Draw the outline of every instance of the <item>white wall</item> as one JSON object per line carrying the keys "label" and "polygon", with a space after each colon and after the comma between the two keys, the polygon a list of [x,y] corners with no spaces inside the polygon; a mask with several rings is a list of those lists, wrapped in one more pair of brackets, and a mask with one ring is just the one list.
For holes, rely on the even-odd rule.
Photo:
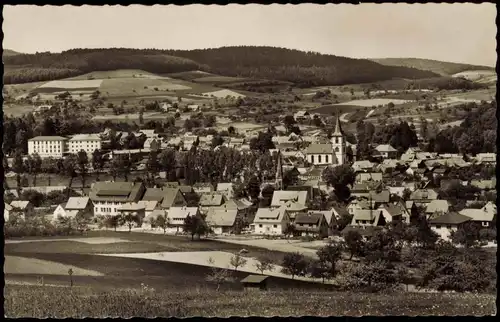
{"label": "white wall", "polygon": [[446,227],[446,225],[441,225],[440,228],[437,228],[437,225],[431,225],[431,229],[438,234],[441,239],[447,241],[451,240],[450,239],[450,236],[452,231],[457,231],[457,227],[455,226],[451,226],[451,229]]}
{"label": "white wall", "polygon": [[[118,215],[117,209],[121,207],[123,203],[117,202],[105,202],[93,201],[94,207],[94,215],[97,216],[104,216],[109,215],[113,216]],[[103,209],[101,208],[109,208],[110,211]]]}
{"label": "white wall", "polygon": [[83,150],[89,154],[91,154],[96,150],[101,150],[102,145],[100,140],[77,140],[75,141],[69,141],[69,152],[75,154]]}
{"label": "white wall", "polygon": [[[312,164],[317,165],[327,165],[332,164],[333,156],[329,154],[308,154],[307,157],[307,161]],[[321,156],[321,161],[319,161],[319,157]]]}
{"label": "white wall", "polygon": [[28,154],[32,154],[37,153],[40,157],[44,158],[51,157],[57,158],[61,158],[66,151],[66,142],[61,140],[62,141],[28,141]]}

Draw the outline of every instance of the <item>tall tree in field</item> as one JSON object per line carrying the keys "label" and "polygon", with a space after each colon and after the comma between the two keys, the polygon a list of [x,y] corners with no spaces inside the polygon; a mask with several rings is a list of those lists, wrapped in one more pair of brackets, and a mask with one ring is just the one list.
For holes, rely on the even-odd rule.
{"label": "tall tree in field", "polygon": [[341,258],[343,248],[342,245],[330,241],[328,244],[319,249],[316,253],[318,257],[320,262],[322,262],[328,266],[329,268],[328,272],[330,277],[336,277],[337,268],[336,264]]}
{"label": "tall tree in field", "polygon": [[334,167],[329,167],[325,168],[322,174],[323,180],[330,186],[334,188],[335,194],[340,201],[346,202],[350,196],[350,192],[349,185],[353,185],[355,181],[355,173],[352,167],[346,164]]}
{"label": "tall tree in field", "polygon": [[209,228],[201,217],[202,216],[194,215],[195,216],[188,215],[185,219],[183,229],[191,235],[192,239],[193,241],[196,234],[200,240],[201,236],[201,235],[205,235],[209,232]]}
{"label": "tall tree in field", "polygon": [[82,192],[85,187],[85,180],[88,173],[88,172],[89,161],[87,153],[83,150],[81,150],[77,155],[77,165],[78,171],[80,174],[81,179],[82,183]]}
{"label": "tall tree in field", "polygon": [[344,235],[345,245],[347,249],[350,253],[350,259],[349,257],[350,261],[354,255],[358,256],[362,255],[363,251],[364,244],[363,239],[360,233],[356,231],[350,230]]}
{"label": "tall tree in field", "polygon": [[24,172],[25,171],[22,153],[21,149],[17,149],[14,154],[12,169],[16,174],[16,178],[18,194],[20,194],[21,186],[21,176]]}
{"label": "tall tree in field", "polygon": [[169,219],[166,214],[164,215],[160,215],[155,219],[154,224],[154,225],[163,229],[164,235],[166,232],[166,230],[170,225]]}
{"label": "tall tree in field", "polygon": [[93,152],[92,157],[92,166],[94,170],[97,174],[97,180],[99,180],[99,175],[101,172],[104,166],[105,160],[103,155],[101,151],[97,149]]}
{"label": "tall tree in field", "polygon": [[124,178],[126,182],[128,182],[128,178],[131,172],[131,162],[130,157],[126,154],[122,154],[118,155],[115,155],[113,158],[111,167],[117,169],[119,174],[123,175]]}
{"label": "tall tree in field", "polygon": [[247,263],[247,259],[246,259],[239,254],[236,254],[232,256],[230,260],[230,264],[233,268],[234,267],[235,272],[237,271],[238,267],[242,267],[243,266]]}
{"label": "tall tree in field", "polygon": [[41,171],[42,164],[42,160],[40,156],[38,154],[34,154],[32,155],[27,157],[25,164],[25,166],[28,171],[33,177],[33,186],[36,186],[36,182],[37,176]]}
{"label": "tall tree in field", "polygon": [[159,162],[158,161],[158,155],[156,151],[150,151],[146,165],[146,168],[148,180],[153,184],[154,187],[155,182],[155,178],[159,170],[160,166]]}
{"label": "tall tree in field", "polygon": [[[158,161],[160,169],[166,172],[168,178],[171,173],[175,170],[176,166],[176,154],[174,150],[172,149],[166,149],[160,153],[158,157]],[[190,160],[185,159],[186,163]]]}
{"label": "tall tree in field", "polygon": [[76,170],[77,160],[75,155],[71,154],[65,158],[63,162],[64,171],[65,175],[69,177],[70,179],[68,187],[68,199],[72,187],[73,181],[76,176]]}
{"label": "tall tree in field", "polygon": [[129,229],[129,232],[131,232],[132,227],[135,225],[140,225],[141,223],[141,218],[136,214],[132,214],[134,213],[127,212],[119,217],[120,219],[120,224],[123,225],[127,225]]}
{"label": "tall tree in field", "polygon": [[305,276],[307,272],[308,263],[305,257],[301,254],[297,252],[292,253],[287,253],[283,258],[281,266],[283,267],[282,272],[288,274],[292,276],[292,280],[296,276]]}

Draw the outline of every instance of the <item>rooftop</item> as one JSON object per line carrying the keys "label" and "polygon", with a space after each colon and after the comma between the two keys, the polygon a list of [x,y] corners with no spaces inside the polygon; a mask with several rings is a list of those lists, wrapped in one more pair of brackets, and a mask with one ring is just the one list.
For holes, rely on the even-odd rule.
{"label": "rooftop", "polygon": [[27,141],[64,141],[68,140],[67,138],[60,136],[39,136],[32,138]]}
{"label": "rooftop", "polygon": [[101,141],[101,139],[99,135],[97,134],[76,134],[78,135],[74,135],[69,141]]}

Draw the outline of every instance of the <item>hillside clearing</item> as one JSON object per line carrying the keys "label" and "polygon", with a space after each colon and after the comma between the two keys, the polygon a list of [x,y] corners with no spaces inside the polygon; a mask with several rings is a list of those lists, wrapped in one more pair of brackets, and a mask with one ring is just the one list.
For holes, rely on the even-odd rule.
{"label": "hillside clearing", "polygon": [[228,96],[237,98],[239,97],[243,98],[246,96],[244,95],[239,93],[231,90],[224,89],[216,91],[203,93],[203,95],[213,96],[219,98],[224,98]]}
{"label": "hillside clearing", "polygon": [[44,260],[14,256],[5,255],[4,273],[9,274],[31,274],[54,275],[67,275],[70,268],[73,270],[73,275],[78,276],[103,276],[104,274],[95,271],[84,269],[55,262]]}
{"label": "hillside clearing", "polygon": [[39,86],[38,88],[41,89],[53,88],[58,89],[65,89],[72,90],[86,88],[99,88],[104,80],[93,79],[95,80],[63,80],[51,81]]}

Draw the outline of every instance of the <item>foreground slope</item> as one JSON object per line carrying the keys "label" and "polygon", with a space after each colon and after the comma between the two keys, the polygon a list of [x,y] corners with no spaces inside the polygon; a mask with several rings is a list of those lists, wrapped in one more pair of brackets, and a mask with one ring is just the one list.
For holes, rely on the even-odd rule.
{"label": "foreground slope", "polygon": [[448,76],[470,70],[487,70],[494,71],[494,67],[448,62],[435,60],[415,58],[382,58],[378,59],[371,59],[371,61],[384,65],[389,66],[396,66],[403,67],[416,68],[421,70],[430,71],[437,74],[444,76]]}

